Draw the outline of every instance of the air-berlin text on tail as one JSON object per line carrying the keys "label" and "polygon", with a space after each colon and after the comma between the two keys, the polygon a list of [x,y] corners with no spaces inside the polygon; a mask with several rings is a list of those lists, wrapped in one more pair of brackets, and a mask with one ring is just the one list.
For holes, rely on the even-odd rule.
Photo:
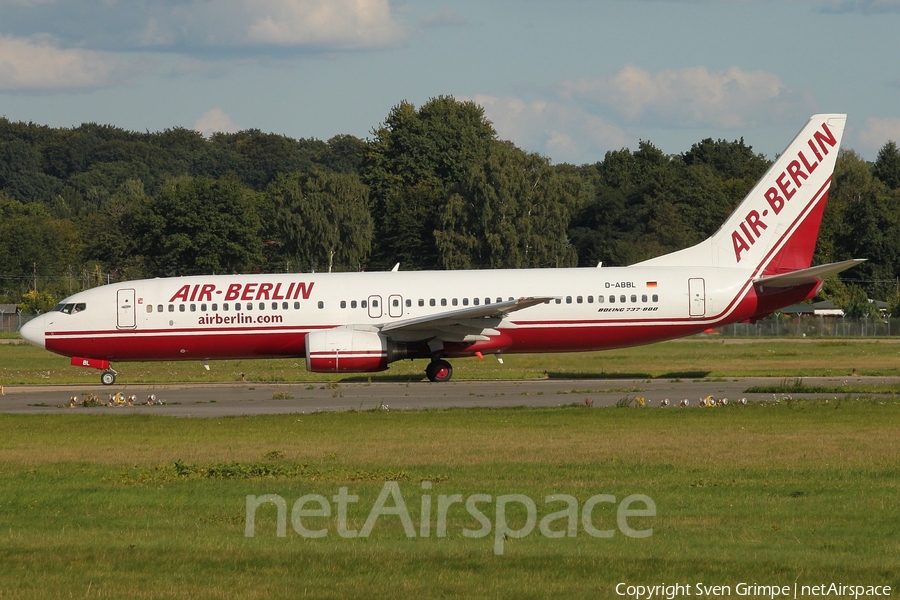
{"label": "air-berlin text on tail", "polygon": [[219,301],[230,301],[241,300],[245,301],[262,300],[288,300],[309,299],[315,282],[258,282],[240,283],[230,283],[226,288],[220,288],[214,284],[205,284],[183,285],[171,298],[168,302],[175,302],[179,300],[185,302],[221,300]]}
{"label": "air-berlin text on tail", "polygon": [[762,217],[768,217],[770,209],[774,215],[778,215],[831,150],[837,146],[837,141],[827,124],[823,123],[820,130],[815,131],[812,137],[806,141],[808,148],[801,149],[796,156],[778,176],[775,181],[776,185],[768,188],[764,194],[768,207],[763,209],[761,215],[758,210],[750,210],[738,228],[731,233],[736,261],[740,263],[743,251],[749,251],[767,227]]}

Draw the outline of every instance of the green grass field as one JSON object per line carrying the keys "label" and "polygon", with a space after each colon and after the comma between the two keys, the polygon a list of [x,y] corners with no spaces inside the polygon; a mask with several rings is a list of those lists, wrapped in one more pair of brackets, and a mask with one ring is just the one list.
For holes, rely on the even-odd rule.
{"label": "green grass field", "polygon": [[[731,586],[731,597],[742,582],[770,585],[844,584],[900,587],[900,400],[846,399],[731,406],[717,410],[578,407],[356,412],[194,419],[141,415],[0,415],[0,598],[337,598],[356,597],[617,598],[615,586],[690,583],[691,597],[724,597],[697,593],[696,584]],[[883,342],[687,341],[588,355],[508,356],[504,366],[494,361],[455,361],[458,377],[507,377],[721,377],[754,374],[796,378],[817,374],[897,374],[898,344]],[[229,380],[244,370],[250,379],[296,381],[309,377],[297,360],[214,363],[208,374],[197,363],[121,364],[122,381]],[[65,366],[65,360],[28,346],[0,345],[0,383],[95,381],[97,373]],[[654,516],[627,516],[625,526],[653,534],[642,538],[625,536],[616,510],[621,501],[638,493],[655,504]],[[306,495],[319,495],[332,514],[298,514],[298,524],[325,534],[317,539],[298,534],[291,516],[295,501]],[[388,481],[402,498],[411,522],[405,525],[393,494],[386,499],[367,536],[341,537],[339,527],[362,531]],[[286,510],[285,536],[277,536],[277,506],[264,502],[255,511],[253,537],[247,537],[247,497],[282,497]],[[418,380],[420,364],[394,365],[387,377]],[[535,520],[530,525],[525,503],[506,499],[500,516],[498,496],[521,495],[535,502]],[[346,519],[339,518],[337,496],[344,490],[359,501],[346,504]],[[573,514],[562,501],[547,502],[549,495],[566,495],[577,505]],[[611,495],[594,504],[585,526],[583,508],[597,494]],[[446,535],[437,535],[443,509]],[[297,509],[322,509],[314,500]]]}
{"label": "green grass field", "polygon": [[[107,415],[0,415],[0,598],[278,598],[413,597],[460,596],[503,598],[615,597],[614,585],[686,582],[737,586],[741,582],[786,585],[836,582],[900,587],[900,402],[833,400],[694,410],[564,408],[331,413],[210,419]],[[548,494],[570,494],[581,506],[595,494],[610,494],[619,502],[631,494],[644,494],[655,502],[656,516],[629,518],[632,529],[653,529],[650,538],[629,538],[617,527],[616,503],[599,503],[592,512],[592,526],[615,533],[608,539],[588,535],[578,514],[575,537],[547,538],[537,526],[526,537],[504,539],[502,556],[495,554],[496,500],[478,505],[492,527],[487,537],[466,538],[461,532],[483,528],[461,503],[447,509],[447,537],[436,536],[438,497],[521,494],[535,500],[538,521],[566,505],[544,503]],[[319,494],[330,501],[343,488],[360,499],[348,509],[347,527],[359,531],[387,481],[396,481],[417,535],[408,538],[399,515],[381,514],[368,537],[341,538],[334,503],[331,517],[307,516],[300,523],[327,534],[317,540],[297,534],[288,515],[286,537],[277,537],[275,505],[265,503],[256,511],[254,537],[246,537],[246,495],[279,494],[289,510],[302,495]],[[511,503],[504,520],[513,531],[526,527],[525,505]],[[421,536],[422,495],[431,496],[430,531]],[[567,519],[553,521],[550,531],[566,531]]]}
{"label": "green grass field", "polygon": [[[795,377],[800,376],[847,376],[855,370],[858,375],[900,375],[900,344],[893,339],[842,339],[809,341],[777,339],[696,338],[612,351],[570,354],[506,355],[502,365],[493,357],[452,360],[456,379],[603,378],[688,378],[754,376]],[[243,372],[250,381],[379,381],[424,379],[425,360],[392,363],[388,371],[371,374],[329,375],[306,373],[304,359],[214,361],[209,372],[198,362],[116,363],[120,383],[218,382],[238,380]],[[100,371],[70,366],[68,359],[20,342],[0,345],[0,385],[96,383]]]}

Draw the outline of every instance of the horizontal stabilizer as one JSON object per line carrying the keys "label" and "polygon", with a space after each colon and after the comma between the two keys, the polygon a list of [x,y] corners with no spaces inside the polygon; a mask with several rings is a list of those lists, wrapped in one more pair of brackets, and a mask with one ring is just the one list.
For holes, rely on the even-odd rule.
{"label": "horizontal stabilizer", "polygon": [[761,277],[754,279],[754,285],[761,286],[779,288],[787,288],[805,284],[817,283],[827,276],[833,275],[841,272],[865,261],[867,259],[853,259],[835,263],[831,263],[771,276]]}

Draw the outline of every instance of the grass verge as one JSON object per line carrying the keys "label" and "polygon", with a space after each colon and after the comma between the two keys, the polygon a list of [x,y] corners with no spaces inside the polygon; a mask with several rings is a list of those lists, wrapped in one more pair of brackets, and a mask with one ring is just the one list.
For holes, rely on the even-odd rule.
{"label": "grass verge", "polygon": [[[896,565],[900,559],[900,401],[847,399],[751,405],[717,410],[556,408],[354,412],[201,419],[130,415],[0,415],[0,598],[109,597],[154,598],[209,598],[461,596],[503,598],[614,597],[616,583],[700,582],[733,586],[743,581],[772,585],[843,583],[900,586]],[[592,537],[578,517],[574,537],[550,538],[537,527],[526,537],[506,536],[503,555],[495,554],[498,495],[520,494],[535,500],[538,521],[563,507],[544,501],[552,493],[572,496],[581,510],[591,496],[608,493],[617,503],[599,502],[590,515],[595,528],[613,530],[612,538]],[[303,516],[303,526],[326,533],[317,540],[297,534],[289,519],[284,538],[276,534],[276,508],[268,503],[256,510],[254,537],[246,537],[246,495],[284,497],[288,511],[301,496],[318,493],[332,505],[331,516]],[[386,482],[396,481],[416,533],[409,537],[399,515],[380,515],[367,537],[345,538],[338,534],[335,498],[343,488],[360,500],[348,504],[347,527],[361,531]],[[654,529],[650,538],[628,538],[618,527],[616,504],[631,494],[644,494],[654,501],[657,515],[630,518],[635,529]],[[447,509],[447,536],[436,535],[438,497],[458,495],[465,500],[482,493],[493,500],[477,505],[492,528],[486,537],[465,537],[464,530],[477,531],[484,525],[460,502]],[[504,519],[514,531],[527,526],[524,506],[511,504]],[[568,521],[556,519],[550,530],[566,531]],[[430,530],[422,535],[423,512]]]}
{"label": "grass verge", "polygon": [[[809,376],[900,375],[897,344],[882,340],[790,341],[766,339],[741,341],[695,338],[611,351],[567,354],[506,355],[502,365],[492,357],[453,360],[455,379],[601,378],[644,379],[659,377],[693,379],[750,376],[786,377]],[[299,382],[312,381],[408,381],[424,379],[425,360],[399,361],[382,373],[346,375],[306,373],[304,359],[215,361],[208,372],[198,362],[116,363],[120,383],[221,382],[240,380],[242,373],[248,381]],[[22,343],[0,344],[0,384],[64,384],[97,383],[99,371],[70,366],[68,359]]]}

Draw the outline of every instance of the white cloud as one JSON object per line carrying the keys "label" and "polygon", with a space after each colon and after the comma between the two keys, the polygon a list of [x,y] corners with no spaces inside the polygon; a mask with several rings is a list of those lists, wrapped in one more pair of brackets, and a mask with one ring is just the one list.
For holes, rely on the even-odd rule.
{"label": "white cloud", "polygon": [[123,63],[112,54],[78,49],[63,49],[55,45],[45,36],[36,36],[26,39],[0,35],[0,91],[42,91],[92,89],[109,86],[124,73]]}
{"label": "white cloud", "polygon": [[549,156],[556,162],[581,162],[585,160],[600,160],[606,151],[621,148],[627,145],[628,137],[620,128],[578,107],[555,101],[539,101],[527,102],[519,98],[477,95],[471,100],[484,107],[486,116],[494,125],[500,138],[511,140],[519,147]]}
{"label": "white cloud", "polygon": [[728,129],[745,128],[771,121],[773,117],[794,117],[808,114],[815,104],[807,92],[791,89],[776,75],[760,71],[745,71],[735,66],[722,71],[712,73],[704,66],[652,73],[629,63],[610,78],[567,81],[563,85],[562,97],[569,100],[587,102],[603,109],[611,110],[631,122],[663,122],[681,127],[709,126]]}
{"label": "white cloud", "polygon": [[443,7],[439,13],[429,15],[421,19],[420,24],[423,27],[462,26],[467,24],[467,19],[449,7]]}
{"label": "white cloud", "polygon": [[233,133],[241,130],[233,121],[229,115],[217,107],[203,113],[197,120],[194,125],[194,130],[199,131],[203,136],[208,137],[217,132],[228,133]]}
{"label": "white cloud", "polygon": [[857,137],[861,146],[860,151],[871,151],[873,155],[878,151],[889,141],[894,141],[900,144],[900,118],[894,117],[888,117],[884,118],[867,118],[863,129],[858,133]]}
{"label": "white cloud", "polygon": [[855,13],[867,15],[900,13],[900,1],[896,0],[832,0],[820,9],[822,12],[837,13]]}
{"label": "white cloud", "polygon": [[388,47],[397,43],[403,36],[402,27],[394,20],[388,0],[246,0],[244,4],[252,22],[245,35],[249,42],[282,46],[328,46],[334,49],[358,49]]}

